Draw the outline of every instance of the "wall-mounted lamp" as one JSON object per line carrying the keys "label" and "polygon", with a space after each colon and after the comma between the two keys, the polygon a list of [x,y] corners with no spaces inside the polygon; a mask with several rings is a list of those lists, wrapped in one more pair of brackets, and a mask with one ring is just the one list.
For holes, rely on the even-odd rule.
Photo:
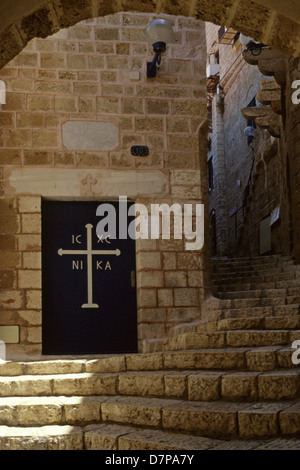
{"label": "wall-mounted lamp", "polygon": [[241,43],[252,55],[257,56],[261,54],[262,48],[267,47],[264,43],[262,43],[255,41],[250,37],[240,34],[240,36],[239,38]]}
{"label": "wall-mounted lamp", "polygon": [[255,133],[255,128],[252,126],[247,126],[244,130],[244,135],[247,137],[254,137]]}
{"label": "wall-mounted lamp", "polygon": [[166,49],[167,44],[174,40],[174,36],[172,28],[170,24],[167,20],[163,19],[155,19],[149,23],[145,31],[148,44],[153,47],[153,50],[155,54],[152,62],[147,62],[147,77],[155,77],[156,75],[157,68],[159,68],[161,61],[161,55]]}

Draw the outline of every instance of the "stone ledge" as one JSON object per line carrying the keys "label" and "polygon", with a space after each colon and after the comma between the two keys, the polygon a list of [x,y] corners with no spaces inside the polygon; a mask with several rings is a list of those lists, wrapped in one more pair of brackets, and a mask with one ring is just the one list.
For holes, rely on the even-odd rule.
{"label": "stone ledge", "polygon": [[257,439],[224,441],[224,440],[190,435],[138,428],[130,426],[111,424],[93,424],[85,427],[67,426],[48,426],[27,428],[23,427],[14,427],[0,426],[0,450],[7,450],[123,450],[248,450],[300,450],[300,440],[295,438],[286,439],[282,438],[262,440]]}

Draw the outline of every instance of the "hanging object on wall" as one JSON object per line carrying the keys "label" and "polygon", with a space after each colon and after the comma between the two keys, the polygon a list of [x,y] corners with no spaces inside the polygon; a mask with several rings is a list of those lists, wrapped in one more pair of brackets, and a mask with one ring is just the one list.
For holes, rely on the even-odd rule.
{"label": "hanging object on wall", "polygon": [[170,24],[167,20],[158,18],[150,22],[146,28],[145,33],[148,44],[152,47],[155,54],[152,62],[147,62],[147,77],[155,77],[156,75],[157,68],[159,68],[161,61],[161,54],[165,52],[167,44],[173,41],[174,37],[172,28]]}
{"label": "hanging object on wall", "polygon": [[145,157],[149,155],[149,148],[146,146],[140,145],[136,145],[131,147],[131,154],[132,156],[141,157]]}

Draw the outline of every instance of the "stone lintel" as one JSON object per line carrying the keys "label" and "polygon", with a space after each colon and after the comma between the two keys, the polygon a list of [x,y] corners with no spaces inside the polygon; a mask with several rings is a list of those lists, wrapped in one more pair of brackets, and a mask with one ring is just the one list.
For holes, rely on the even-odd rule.
{"label": "stone lintel", "polygon": [[247,51],[243,51],[243,57],[246,62],[251,65],[257,65],[260,71],[266,76],[274,76],[276,81],[280,86],[284,86],[286,82],[287,64],[287,57],[274,50],[270,48],[262,48],[260,55],[254,55]]}
{"label": "stone lintel", "polygon": [[273,110],[272,110],[271,106],[258,106],[256,107],[251,107],[243,108],[241,111],[245,119],[247,119],[251,120],[257,118],[255,117],[264,116],[269,116],[273,114]]}
{"label": "stone lintel", "polygon": [[168,178],[162,171],[108,170],[89,170],[46,168],[30,168],[18,167],[11,170],[7,170],[7,179],[8,183],[7,190],[7,194],[29,194],[40,195],[44,197],[68,197],[72,198],[81,197],[117,197],[121,195],[130,197],[164,195],[168,192]]}

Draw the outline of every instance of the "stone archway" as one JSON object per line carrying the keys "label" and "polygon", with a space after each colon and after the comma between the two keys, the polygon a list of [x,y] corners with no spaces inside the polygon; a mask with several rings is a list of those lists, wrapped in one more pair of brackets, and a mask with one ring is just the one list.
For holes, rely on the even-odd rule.
{"label": "stone archway", "polygon": [[4,0],[0,8],[2,27],[0,31],[0,66],[2,67],[20,52],[33,37],[46,37],[56,32],[60,29],[71,26],[83,20],[124,11],[152,13],[162,13],[180,16],[192,17],[222,25],[231,26],[245,34],[269,45],[276,49],[289,55],[299,56],[300,50],[300,5],[296,6],[295,0],[287,0],[283,3],[279,0],[252,0],[195,0],[191,2],[187,0],[180,2],[176,0],[116,0],[109,2],[105,0],[55,0],[51,1],[39,0],[22,1],[16,0]]}

